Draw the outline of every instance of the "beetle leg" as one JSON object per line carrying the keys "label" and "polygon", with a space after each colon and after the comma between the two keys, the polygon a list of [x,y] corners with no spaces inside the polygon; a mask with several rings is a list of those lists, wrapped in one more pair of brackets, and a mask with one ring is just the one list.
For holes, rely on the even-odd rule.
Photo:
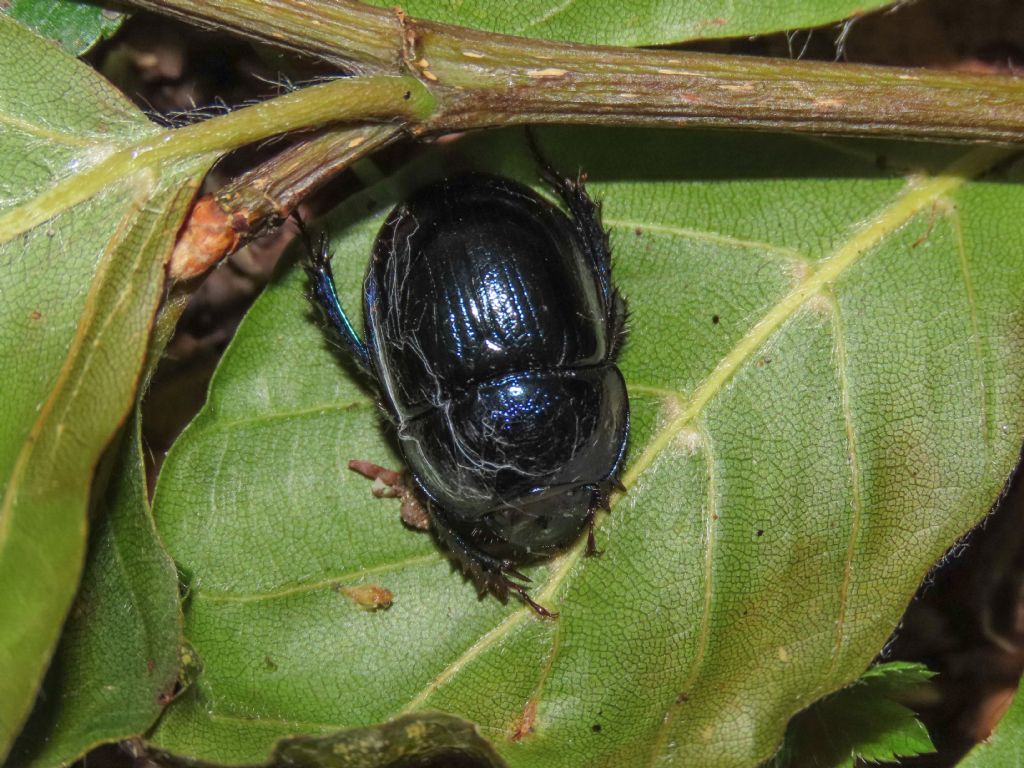
{"label": "beetle leg", "polygon": [[618,477],[612,477],[597,486],[590,508],[584,520],[584,525],[588,528],[586,548],[585,552],[586,556],[600,556],[604,551],[597,548],[595,533],[595,518],[598,510],[611,511],[611,491],[625,492],[627,490]]}
{"label": "beetle leg", "polygon": [[585,519],[584,523],[587,527],[587,540],[585,556],[599,556],[603,554],[603,550],[599,550],[597,547],[595,533],[595,519],[597,506],[589,510]]}
{"label": "beetle leg", "polygon": [[517,570],[512,562],[491,556],[471,546],[453,529],[435,516],[433,520],[435,533],[442,544],[447,548],[462,571],[472,579],[481,595],[490,592],[504,602],[507,598],[509,591],[513,592],[539,616],[547,619],[556,618],[558,614],[549,610],[531,598],[527,587],[513,579],[529,582],[529,578]]}
{"label": "beetle leg", "polygon": [[372,375],[368,349],[352,325],[342,306],[337,293],[330,261],[331,255],[328,249],[326,236],[321,234],[314,248],[312,237],[301,218],[296,212],[293,216],[306,247],[306,257],[304,267],[309,277],[311,292],[308,297],[318,307],[330,328],[364,371]]}
{"label": "beetle leg", "polygon": [[601,205],[590,197],[586,190],[584,182],[585,176],[579,175],[575,181],[559,172],[541,152],[533,132],[527,128],[528,143],[543,172],[544,179],[562,199],[571,214],[578,233],[586,247],[600,277],[607,307],[611,310],[613,290],[610,277],[611,265],[610,246],[607,232],[603,227],[601,221]]}
{"label": "beetle leg", "polygon": [[528,144],[542,170],[543,178],[561,198],[571,214],[576,231],[590,258],[600,282],[609,341],[608,359],[614,360],[618,354],[626,335],[627,310],[625,301],[611,281],[611,251],[608,234],[602,223],[601,205],[590,197],[585,188],[585,175],[580,174],[575,181],[559,172],[541,152],[533,131],[527,127],[526,133]]}
{"label": "beetle leg", "polygon": [[513,591],[536,613],[543,618],[550,619],[558,618],[558,613],[553,613],[531,598],[526,588],[519,584],[506,578],[505,581],[505,586]]}
{"label": "beetle leg", "polygon": [[588,532],[586,550],[585,554],[588,556],[600,556],[604,552],[597,549],[594,527],[594,513],[589,513],[587,522]]}
{"label": "beetle leg", "polygon": [[370,491],[375,498],[401,498],[400,515],[403,523],[417,530],[427,530],[430,526],[430,518],[427,511],[417,498],[413,489],[405,484],[400,473],[363,460],[351,460],[348,464],[349,468],[366,478],[375,481]]}
{"label": "beetle leg", "polygon": [[[550,611],[532,599],[526,587],[512,579],[529,583],[530,579],[514,567],[511,561],[498,559],[485,554],[466,544],[461,537],[438,520],[433,519],[438,536],[447,547],[464,572],[469,573],[482,594],[489,591],[504,601],[510,591],[514,592],[536,613],[543,618],[556,618],[558,614]],[[402,502],[401,516],[403,523],[418,530],[429,529],[432,521],[428,510],[417,498],[412,487],[404,482],[402,474],[365,460],[349,460],[348,465],[349,469],[374,482],[371,492],[375,498],[400,498]]]}
{"label": "beetle leg", "polygon": [[504,574],[528,583],[532,581],[529,577],[515,569],[510,561],[503,561],[501,565],[501,570]]}

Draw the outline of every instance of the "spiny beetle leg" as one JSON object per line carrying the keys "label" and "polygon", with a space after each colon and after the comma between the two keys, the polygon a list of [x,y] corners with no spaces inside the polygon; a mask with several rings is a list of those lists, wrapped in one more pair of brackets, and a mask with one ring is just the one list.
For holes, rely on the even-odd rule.
{"label": "spiny beetle leg", "polygon": [[293,217],[306,249],[306,257],[303,265],[308,276],[311,290],[308,298],[319,310],[333,334],[349,352],[363,371],[372,375],[368,349],[354,328],[342,306],[337,291],[331,266],[331,255],[328,248],[326,235],[321,234],[315,245],[311,234],[298,214],[293,212]]}
{"label": "spiny beetle leg", "polygon": [[586,556],[599,556],[603,554],[603,550],[597,549],[596,540],[594,529],[594,515],[591,511],[588,521],[586,523],[588,530],[586,550]]}
{"label": "spiny beetle leg", "polygon": [[509,592],[513,592],[539,616],[546,619],[556,618],[558,614],[549,610],[532,599],[526,586],[513,580],[517,579],[529,583],[530,579],[515,568],[512,561],[500,559],[487,554],[470,545],[454,530],[442,520],[434,519],[434,530],[438,538],[451,554],[453,559],[473,581],[481,595],[490,592],[503,601],[507,599]]}
{"label": "spiny beetle leg", "polygon": [[536,614],[545,619],[554,619],[558,617],[558,613],[550,611],[530,597],[528,590],[523,586],[507,578],[504,578],[506,587],[516,593]]}

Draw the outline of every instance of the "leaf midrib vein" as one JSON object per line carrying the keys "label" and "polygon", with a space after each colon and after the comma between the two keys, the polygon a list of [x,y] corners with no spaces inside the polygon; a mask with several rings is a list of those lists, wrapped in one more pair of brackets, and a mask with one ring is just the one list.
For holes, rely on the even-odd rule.
{"label": "leaf midrib vein", "polygon": [[[706,542],[704,564],[704,595],[696,651],[688,673],[678,692],[673,695],[674,702],[680,693],[687,693],[701,672],[711,633],[711,620],[714,592],[714,555],[716,550],[718,510],[718,484],[713,441],[705,428],[701,427],[699,431],[705,462],[707,466],[707,482],[705,524]],[[667,713],[660,724],[652,742],[650,765],[655,767],[664,747],[665,741],[680,707],[678,703],[667,708]]]}
{"label": "leaf midrib vein", "polygon": [[992,446],[995,440],[995,420],[989,394],[988,367],[984,354],[973,279],[963,237],[962,220],[960,209],[954,205],[950,205],[949,214],[955,238],[960,269],[969,311],[971,335],[979,368],[979,390],[981,402],[983,442],[987,454],[991,455]]}
{"label": "leaf midrib vein", "polygon": [[[0,124],[23,133],[70,147],[80,148],[104,147],[104,141],[86,139],[72,134],[57,130],[45,128],[29,121],[17,118],[5,113],[0,113]],[[111,143],[105,146],[113,146]]]}
{"label": "leaf midrib vein", "polygon": [[[759,320],[720,361],[710,374],[695,390],[682,412],[657,433],[642,453],[623,475],[622,482],[627,490],[635,486],[640,476],[651,467],[680,431],[692,423],[711,399],[723,389],[733,376],[780,327],[810,299],[837,279],[869,250],[875,247],[911,219],[915,214],[1012,153],[1012,149],[984,146],[971,151],[949,165],[943,172],[932,177],[920,177],[909,180],[892,201],[858,229],[828,257],[817,264],[811,272]],[[466,665],[532,615],[531,609],[524,605],[488,632],[436,676],[400,710],[400,715],[416,709]],[[542,604],[551,607],[551,600],[578,563],[584,551],[584,543],[582,539],[552,563],[549,578],[535,598]],[[615,496],[612,503],[613,508],[622,497],[621,493]]]}
{"label": "leaf midrib vein", "polygon": [[277,421],[293,419],[300,419],[312,416],[319,416],[367,407],[372,407],[376,405],[375,401],[368,399],[360,399],[341,403],[333,402],[327,402],[310,407],[288,411],[276,411],[269,413],[227,421],[216,420],[202,430],[204,434],[228,431],[254,425],[268,424]]}
{"label": "leaf midrib vein", "polygon": [[262,592],[240,593],[199,589],[194,592],[192,599],[208,602],[227,603],[242,603],[267,601],[334,587],[339,584],[354,581],[367,576],[406,568],[426,563],[441,562],[445,559],[439,551],[433,549],[430,553],[384,563],[286,587]]}
{"label": "leaf midrib vein", "polygon": [[[134,209],[122,216],[98,263],[97,269],[89,283],[88,293],[75,332],[70,341],[60,369],[52,387],[39,409],[39,413],[25,438],[11,471],[4,494],[0,501],[0,557],[6,545],[13,510],[24,474],[46,428],[69,384],[77,387],[80,383],[74,376],[76,363],[82,354],[85,342],[94,331],[97,319],[103,316],[103,308],[97,304],[102,287],[112,269],[113,251],[122,241],[124,232],[128,227]],[[61,431],[55,436],[53,452],[65,433]],[[111,321],[108,315],[102,320],[104,328]]]}
{"label": "leaf midrib vein", "polygon": [[745,239],[704,230],[699,230],[660,223],[641,222],[632,220],[603,217],[601,222],[606,228],[617,229],[626,229],[646,233],[662,234],[696,241],[725,245],[739,249],[755,251],[763,255],[774,257],[797,263],[811,263],[811,259],[796,249],[763,241]]}
{"label": "leaf midrib vein", "polygon": [[828,675],[834,673],[841,661],[848,604],[849,592],[853,576],[853,568],[863,515],[862,488],[862,477],[857,446],[856,433],[850,398],[850,392],[844,328],[840,307],[834,297],[830,297],[837,379],[840,389],[840,402],[847,442],[847,457],[851,486],[851,513],[849,534],[840,587],[832,659]]}

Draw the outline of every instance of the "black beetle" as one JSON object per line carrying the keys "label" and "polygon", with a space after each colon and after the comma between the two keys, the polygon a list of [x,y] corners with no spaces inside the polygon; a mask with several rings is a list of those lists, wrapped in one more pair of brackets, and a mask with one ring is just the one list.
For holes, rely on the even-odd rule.
{"label": "black beetle", "polygon": [[[364,286],[365,343],[359,337],[340,306],[325,245],[310,250],[311,297],[357,362],[377,383],[383,407],[395,425],[402,452],[433,530],[482,592],[489,590],[504,600],[512,589],[544,617],[552,614],[530,598],[514,565],[565,546],[589,526],[588,552],[594,552],[593,516],[617,486],[629,430],[629,406],[625,383],[615,361],[624,336],[625,303],[612,283],[609,247],[598,209],[581,184],[546,168],[549,181],[565,203],[570,217],[522,184],[497,176],[470,174],[431,183],[391,212],[378,234]],[[352,469],[400,488],[397,474],[365,462],[351,462]]]}

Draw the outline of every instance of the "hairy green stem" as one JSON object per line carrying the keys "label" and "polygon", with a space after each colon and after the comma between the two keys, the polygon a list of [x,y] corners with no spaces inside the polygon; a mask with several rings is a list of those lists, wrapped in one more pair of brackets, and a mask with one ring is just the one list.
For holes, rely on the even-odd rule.
{"label": "hairy green stem", "polygon": [[195,159],[204,155],[220,155],[233,149],[283,133],[338,122],[390,121],[415,122],[427,119],[434,109],[434,97],[415,77],[407,76],[377,75],[359,78],[343,78],[317,85],[182,128],[155,133],[134,144],[114,151],[87,170],[70,177],[23,205],[0,217],[0,242],[4,242],[41,224],[60,212],[128,179],[145,189],[158,184],[160,171],[167,164]]}
{"label": "hairy green stem", "polygon": [[167,132],[133,149],[133,153],[145,164],[161,163],[180,155],[191,155],[207,152],[222,152],[282,133],[349,121],[368,122],[386,120],[418,121],[428,117],[434,109],[434,98],[416,79],[409,76],[378,75],[358,78],[342,78],[312,86],[205,121]]}
{"label": "hairy green stem", "polygon": [[1011,143],[1024,140],[1024,86],[1013,78],[923,70],[580,45],[511,37],[411,19],[401,13],[346,0],[228,0],[134,0],[135,4],[199,23],[222,27],[278,45],[317,55],[353,71],[406,72],[417,76],[437,98],[437,108],[427,119],[415,121],[414,128],[438,132],[521,123],[597,124],[627,126],[703,126]]}

